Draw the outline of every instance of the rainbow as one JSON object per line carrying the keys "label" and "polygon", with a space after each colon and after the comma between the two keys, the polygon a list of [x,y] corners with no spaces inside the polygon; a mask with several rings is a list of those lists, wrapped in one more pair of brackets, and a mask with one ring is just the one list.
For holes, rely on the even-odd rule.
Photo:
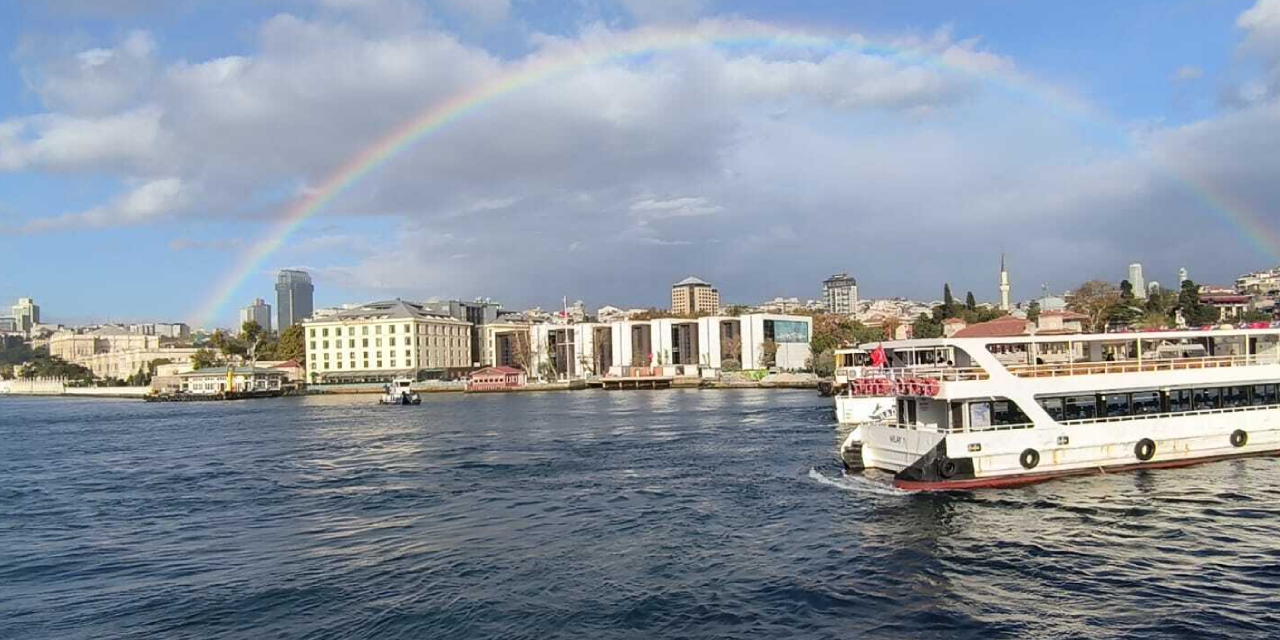
{"label": "rainbow", "polygon": [[[683,27],[648,27],[599,35],[590,34],[571,45],[560,43],[528,58],[507,71],[431,107],[385,135],[330,173],[324,181],[296,200],[269,232],[243,253],[195,316],[200,326],[213,326],[217,317],[248,279],[264,270],[265,261],[310,219],[334,200],[401,153],[437,131],[503,97],[583,67],[650,54],[704,46],[746,50],[765,47],[785,47],[801,52],[856,52],[964,74],[997,84],[1010,92],[1031,99],[1046,110],[1066,119],[1096,122],[1101,119],[1086,106],[1072,101],[1070,97],[1015,73],[998,72],[948,59],[928,49],[927,44],[877,45],[857,35],[826,35],[819,31],[782,28],[755,22],[733,21],[710,21]],[[1228,207],[1207,186],[1193,185],[1193,191],[1211,208],[1224,212],[1265,255],[1279,256],[1280,238],[1270,227],[1241,207]]]}

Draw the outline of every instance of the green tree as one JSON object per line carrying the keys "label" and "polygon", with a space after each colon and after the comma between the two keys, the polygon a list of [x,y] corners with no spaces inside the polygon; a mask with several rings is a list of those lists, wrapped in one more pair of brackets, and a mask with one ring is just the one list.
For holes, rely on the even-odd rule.
{"label": "green tree", "polygon": [[1201,302],[1199,294],[1199,286],[1190,280],[1186,280],[1182,284],[1178,299],[1177,310],[1181,312],[1184,322],[1190,326],[1198,326],[1212,324],[1218,322],[1219,318],[1218,310]]}
{"label": "green tree", "polygon": [[1125,279],[1120,282],[1119,290],[1121,299],[1127,302],[1135,299],[1134,291],[1132,283],[1129,280]]}
{"label": "green tree", "polygon": [[198,350],[191,356],[190,360],[194,369],[201,369],[213,367],[218,364],[218,360],[216,352],[207,348],[203,348]]}
{"label": "green tree", "polygon": [[943,336],[943,325],[928,314],[921,313],[913,323],[912,328],[912,336],[917,339],[936,338]]}
{"label": "green tree", "polygon": [[821,377],[829,377],[834,375],[835,369],[835,361],[834,350],[828,349],[814,356],[811,363],[811,368],[815,374]]}
{"label": "green tree", "polygon": [[977,305],[976,300],[973,293],[970,290],[966,295],[966,299],[965,306],[966,310],[971,311],[977,311]]}
{"label": "green tree", "polygon": [[1147,300],[1145,304],[1145,310],[1150,313],[1169,314],[1177,304],[1177,294],[1162,287],[1156,287],[1149,292]]}
{"label": "green tree", "polygon": [[1036,323],[1038,323],[1041,311],[1039,301],[1033,300],[1028,306],[1026,314],[1029,321]]}
{"label": "green tree", "polygon": [[293,324],[280,334],[275,351],[274,359],[283,360],[293,360],[305,366],[306,356],[305,329],[301,324]]}

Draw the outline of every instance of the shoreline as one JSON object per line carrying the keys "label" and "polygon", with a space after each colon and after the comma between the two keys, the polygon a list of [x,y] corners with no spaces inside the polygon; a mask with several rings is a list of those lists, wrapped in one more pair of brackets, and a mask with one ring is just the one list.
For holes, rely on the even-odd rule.
{"label": "shoreline", "polygon": [[[518,393],[565,392],[597,390],[614,392],[659,391],[674,389],[688,389],[712,391],[753,389],[776,390],[819,390],[819,381],[780,381],[776,382],[734,381],[699,381],[692,383],[676,382],[667,387],[651,388],[605,389],[599,384],[591,384],[581,380],[575,381],[548,383],[533,383],[520,387],[479,391],[471,391],[462,386],[451,386],[435,385],[412,389],[419,394],[445,394],[452,393],[482,395]],[[134,400],[145,401],[148,394],[136,388],[123,388],[117,391],[112,388],[92,388],[81,388],[88,391],[74,391],[70,388],[63,392],[18,392],[0,393],[0,398],[56,398]],[[375,383],[372,387],[344,388],[312,388],[280,397],[296,397],[338,395],[375,395],[383,393],[382,386]]]}

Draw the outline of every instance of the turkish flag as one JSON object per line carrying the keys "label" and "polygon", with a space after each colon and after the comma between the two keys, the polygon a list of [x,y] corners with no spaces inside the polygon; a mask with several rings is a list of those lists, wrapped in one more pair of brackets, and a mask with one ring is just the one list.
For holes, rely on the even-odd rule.
{"label": "turkish flag", "polygon": [[878,345],[876,349],[870,354],[870,360],[873,367],[883,367],[887,365],[887,357],[882,345]]}

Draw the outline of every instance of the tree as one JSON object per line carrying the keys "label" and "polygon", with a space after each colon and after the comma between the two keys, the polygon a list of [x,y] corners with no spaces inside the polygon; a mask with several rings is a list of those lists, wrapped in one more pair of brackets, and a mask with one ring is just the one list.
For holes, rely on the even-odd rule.
{"label": "tree", "polygon": [[971,290],[966,295],[965,308],[969,311],[977,311],[977,305],[975,297]]}
{"label": "tree", "polygon": [[1108,282],[1100,280],[1092,280],[1082,284],[1071,294],[1068,309],[1088,316],[1088,328],[1095,332],[1104,332],[1110,312],[1120,298],[1119,290],[1113,285]]}
{"label": "tree", "polygon": [[1033,300],[1028,306],[1026,314],[1028,320],[1034,323],[1038,323],[1041,312],[1039,301]]}
{"label": "tree", "polygon": [[1167,328],[1169,324],[1168,318],[1166,314],[1159,312],[1146,311],[1134,324],[1135,328],[1142,330],[1157,330]]}
{"label": "tree", "polygon": [[305,331],[301,324],[293,324],[280,334],[275,351],[275,358],[281,360],[293,360],[305,366],[306,358]]}
{"label": "tree", "polygon": [[884,339],[891,340],[896,339],[897,330],[902,324],[901,320],[895,317],[886,317],[882,323],[882,327]]}
{"label": "tree", "polygon": [[950,288],[949,283],[944,283],[943,308],[948,311],[954,311],[955,307],[955,301]]}
{"label": "tree", "polygon": [[834,350],[828,349],[812,357],[811,366],[813,372],[820,377],[829,377],[835,374],[835,361]]}
{"label": "tree", "polygon": [[760,346],[760,368],[769,368],[776,365],[776,357],[778,346],[776,342],[772,340],[765,340]]}
{"label": "tree", "polygon": [[198,370],[215,366],[219,363],[215,352],[206,348],[202,348],[192,355],[190,359],[193,368]]}
{"label": "tree", "polygon": [[251,346],[264,334],[262,327],[256,321],[250,320],[243,323],[241,327],[240,339]]}
{"label": "tree", "polygon": [[1120,290],[1120,298],[1125,301],[1131,301],[1135,299],[1135,297],[1132,283],[1129,280],[1125,279],[1120,282],[1119,292]]}
{"label": "tree", "polygon": [[1145,304],[1145,310],[1152,313],[1167,314],[1171,313],[1177,302],[1177,294],[1162,287],[1157,287],[1149,291],[1147,300]]}
{"label": "tree", "polygon": [[742,342],[740,337],[736,336],[721,339],[721,350],[722,368],[728,369],[724,362],[731,361],[736,362],[738,370],[741,368],[742,348]]}
{"label": "tree", "polygon": [[921,313],[912,326],[912,334],[914,338],[935,338],[942,337],[943,333],[943,325],[939,322],[929,315]]}
{"label": "tree", "polygon": [[1185,323],[1191,326],[1199,326],[1217,323],[1219,319],[1218,310],[1201,302],[1199,294],[1199,286],[1189,279],[1182,283],[1178,298],[1177,311],[1181,313]]}

